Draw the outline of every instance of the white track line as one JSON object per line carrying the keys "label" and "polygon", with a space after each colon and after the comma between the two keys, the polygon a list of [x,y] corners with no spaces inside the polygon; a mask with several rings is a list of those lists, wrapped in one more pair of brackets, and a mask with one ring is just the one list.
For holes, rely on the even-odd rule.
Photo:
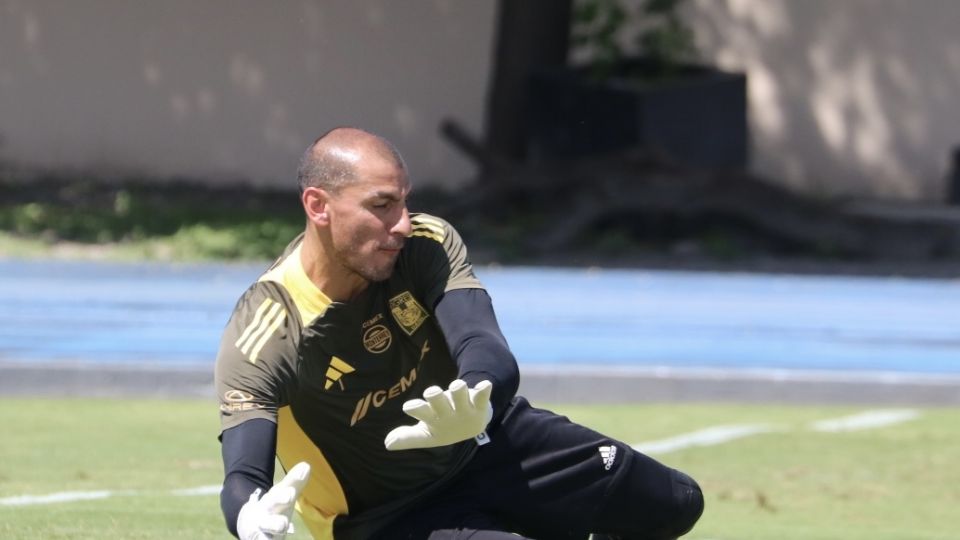
{"label": "white track line", "polygon": [[919,411],[908,409],[900,410],[874,410],[840,418],[823,420],[812,423],[809,427],[815,431],[834,433],[879,428],[914,420],[920,416]]}
{"label": "white track line", "polygon": [[633,446],[634,449],[646,454],[661,454],[692,447],[709,446],[715,445],[750,436],[780,430],[776,427],[766,424],[746,424],[739,425],[716,426],[670,438],[640,443]]}

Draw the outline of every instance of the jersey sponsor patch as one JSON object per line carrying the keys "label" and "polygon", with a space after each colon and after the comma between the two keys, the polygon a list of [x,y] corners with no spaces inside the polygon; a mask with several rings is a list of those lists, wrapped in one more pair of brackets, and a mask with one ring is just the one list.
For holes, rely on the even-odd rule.
{"label": "jersey sponsor patch", "polygon": [[391,313],[398,324],[408,335],[412,335],[422,324],[428,317],[426,310],[421,306],[409,291],[405,291],[389,300],[390,309]]}
{"label": "jersey sponsor patch", "polygon": [[401,376],[399,380],[390,387],[368,393],[356,403],[354,412],[351,418],[350,425],[352,427],[365,418],[371,407],[378,409],[388,401],[405,394],[412,386],[416,380],[417,376],[417,368],[413,368],[407,376]]}
{"label": "jersey sponsor patch", "polygon": [[264,408],[263,404],[253,403],[254,397],[249,393],[238,390],[228,390],[223,394],[220,406],[221,411],[227,413],[231,413]]}
{"label": "jersey sponsor patch", "polygon": [[363,344],[367,351],[376,354],[382,353],[389,349],[392,342],[392,335],[389,329],[385,325],[377,324],[367,329],[363,335]]}

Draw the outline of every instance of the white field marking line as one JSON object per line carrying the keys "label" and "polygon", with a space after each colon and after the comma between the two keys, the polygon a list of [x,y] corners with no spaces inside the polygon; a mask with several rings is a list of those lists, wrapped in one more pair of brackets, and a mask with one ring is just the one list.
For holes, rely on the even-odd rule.
{"label": "white field marking line", "polygon": [[222,485],[209,485],[192,488],[173,490],[168,493],[177,496],[192,496],[215,495],[219,495],[222,489]]}
{"label": "white field marking line", "polygon": [[34,496],[30,495],[17,496],[0,499],[0,506],[18,506],[55,503],[88,500],[104,499],[112,496],[115,492],[103,490],[101,491],[91,491],[83,492],[79,491],[69,492],[62,492],[45,495]]}
{"label": "white field marking line", "polygon": [[[0,498],[0,506],[22,506],[59,503],[104,499],[116,496],[133,496],[145,494],[148,492],[130,490],[122,491],[98,490],[100,491],[76,491],[60,492],[44,495],[28,495]],[[221,490],[221,485],[209,485],[192,488],[167,491],[168,494],[176,496],[201,496],[219,494]]]}
{"label": "white field marking line", "polygon": [[644,454],[658,454],[667,453],[691,447],[708,446],[716,445],[754,435],[776,431],[780,431],[783,429],[767,424],[746,424],[742,425],[734,425],[716,426],[669,438],[635,444],[632,448]]}
{"label": "white field marking line", "polygon": [[863,430],[889,426],[913,420],[921,416],[918,411],[910,409],[881,410],[867,411],[854,415],[833,419],[828,419],[815,422],[809,426],[815,431],[832,433]]}
{"label": "white field marking line", "polygon": [[[766,423],[716,426],[669,438],[640,443],[633,446],[634,449],[646,454],[662,454],[693,447],[712,446],[759,434],[786,430]],[[868,411],[845,417],[818,421],[810,424],[809,428],[815,431],[831,433],[878,428],[914,420],[920,416],[920,412],[912,409],[893,409]],[[135,491],[123,491],[119,492],[104,490],[100,491],[88,491],[62,492],[37,496],[29,495],[0,498],[0,506],[19,506],[103,499],[115,496],[143,494]],[[192,488],[172,490],[167,493],[176,496],[201,496],[218,494],[221,490],[221,485],[209,485]]]}
{"label": "white field marking line", "polygon": [[[786,428],[767,424],[744,424],[742,425],[725,425],[712,427],[665,439],[639,443],[632,448],[646,454],[662,454],[693,447],[700,447],[716,445],[759,434],[788,430]],[[811,423],[808,428],[814,431],[832,433],[879,428],[914,420],[921,415],[919,411],[911,409],[892,409],[890,410],[871,410],[839,418],[822,420]]]}

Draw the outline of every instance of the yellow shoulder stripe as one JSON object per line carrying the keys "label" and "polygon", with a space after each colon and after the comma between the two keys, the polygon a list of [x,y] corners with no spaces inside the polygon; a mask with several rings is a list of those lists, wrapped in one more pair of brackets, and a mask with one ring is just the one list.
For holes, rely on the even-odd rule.
{"label": "yellow shoulder stripe", "polygon": [[414,232],[409,236],[414,237],[424,237],[432,239],[439,243],[443,244],[444,237],[435,233],[427,231],[423,231],[414,229]]}
{"label": "yellow shoulder stripe", "polygon": [[263,301],[255,313],[254,319],[246,328],[235,344],[243,354],[247,356],[251,363],[255,363],[260,352],[271,336],[283,323],[287,314],[280,304],[268,298]]}
{"label": "yellow shoulder stripe", "polygon": [[444,232],[444,228],[442,225],[431,222],[419,222],[411,220],[413,228],[428,229],[442,234]]}
{"label": "yellow shoulder stripe", "polygon": [[442,229],[444,225],[442,221],[434,217],[427,215],[423,214],[419,214],[411,217],[411,221],[414,225],[423,224],[428,224],[433,225]]}
{"label": "yellow shoulder stripe", "polygon": [[442,244],[446,236],[446,229],[442,221],[434,217],[422,214],[419,214],[411,217],[412,228],[413,230],[411,236],[419,236],[432,239]]}
{"label": "yellow shoulder stripe", "polygon": [[418,225],[413,225],[412,229],[415,231],[431,232],[438,235],[442,237],[445,236],[445,230],[441,227],[435,225],[423,224],[416,224]]}
{"label": "yellow shoulder stripe", "polygon": [[260,305],[256,311],[252,322],[247,326],[242,334],[235,344],[238,347],[249,338],[250,334],[259,326],[262,321],[264,314],[275,302],[271,299],[267,297]]}

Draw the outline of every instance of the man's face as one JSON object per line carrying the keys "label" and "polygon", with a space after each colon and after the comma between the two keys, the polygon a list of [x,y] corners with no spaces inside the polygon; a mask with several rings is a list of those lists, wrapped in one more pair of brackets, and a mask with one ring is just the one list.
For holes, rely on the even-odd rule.
{"label": "man's face", "polygon": [[406,205],[406,198],[411,187],[405,171],[388,160],[380,159],[370,159],[356,165],[356,180],[329,197],[328,208],[330,219],[330,233],[336,259],[344,268],[372,282],[383,281],[390,277],[406,237],[411,234],[411,226]]}

